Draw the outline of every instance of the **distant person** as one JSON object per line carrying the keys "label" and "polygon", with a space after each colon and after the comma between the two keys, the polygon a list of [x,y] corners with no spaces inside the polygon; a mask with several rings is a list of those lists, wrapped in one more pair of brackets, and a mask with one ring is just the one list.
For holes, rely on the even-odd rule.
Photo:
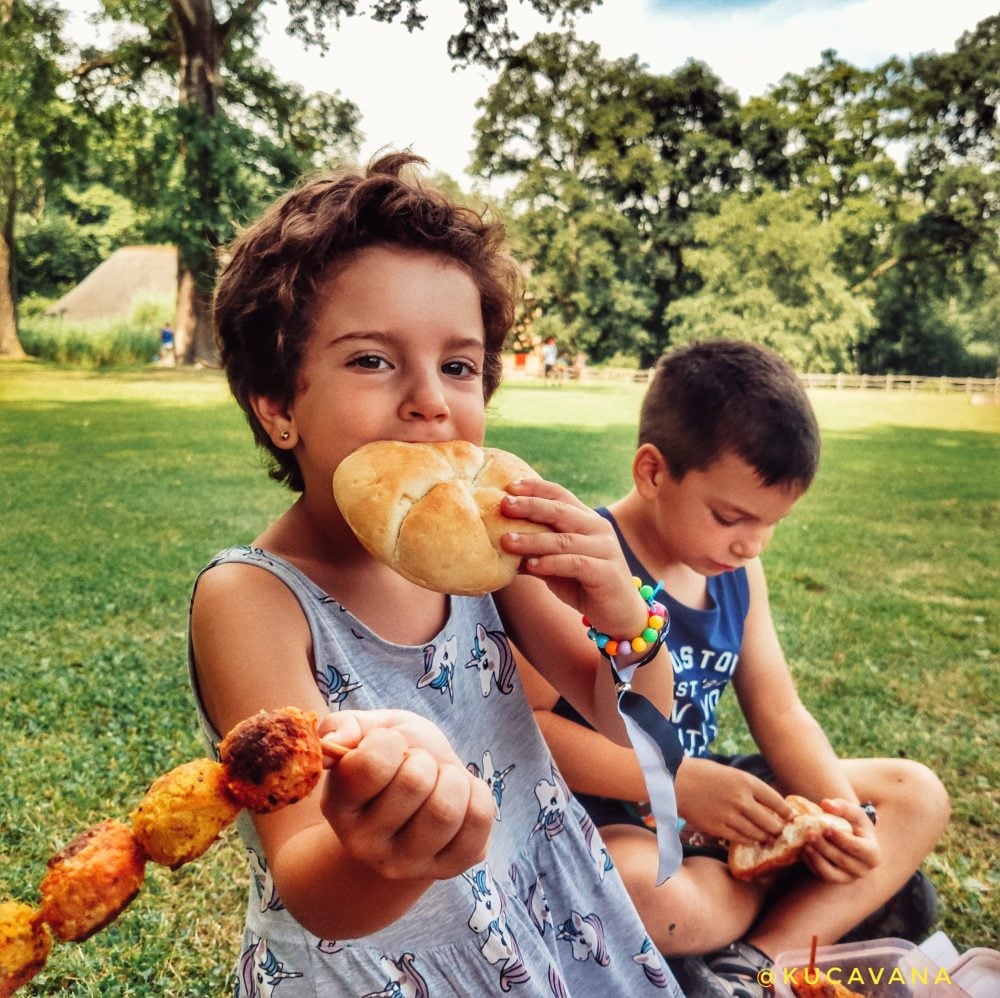
{"label": "distant person", "polygon": [[557,342],[554,336],[549,336],[544,343],[542,347],[543,373],[544,379],[547,381],[558,377],[558,368],[559,358]]}
{"label": "distant person", "polygon": [[168,364],[175,362],[176,358],[175,353],[175,341],[174,332],[170,323],[166,322],[160,332],[160,351],[159,356],[160,362]]}
{"label": "distant person", "polygon": [[[761,555],[777,525],[808,489],[818,465],[820,436],[809,401],[795,373],[774,353],[749,343],[718,341],[685,346],[661,358],[643,403],[631,492],[599,512],[614,525],[633,573],[648,585],[663,580],[670,621],[667,643],[673,661],[675,701],[672,715],[685,755],[675,779],[685,857],[678,875],[656,887],[657,843],[642,815],[645,785],[633,752],[598,735],[544,679],[522,666],[522,679],[561,772],[595,821],[653,939],[670,961],[688,998],[759,998],[764,993],[757,976],[783,950],[836,942],[846,935],[919,937],[936,918],[935,892],[917,869],[941,836],[950,815],[948,795],[936,775],[916,761],[896,758],[840,760],[797,693],[772,621]],[[741,881],[730,875],[722,842],[759,843],[780,832],[792,812],[783,795],[795,793],[848,820],[853,833],[831,830],[805,847],[805,865],[763,880]],[[712,753],[718,701],[730,681],[760,755],[726,757]]]}

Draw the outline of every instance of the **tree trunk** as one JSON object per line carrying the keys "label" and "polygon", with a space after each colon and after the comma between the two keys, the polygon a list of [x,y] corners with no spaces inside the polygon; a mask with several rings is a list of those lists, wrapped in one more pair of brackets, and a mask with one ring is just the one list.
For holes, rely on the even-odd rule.
{"label": "tree trunk", "polygon": [[19,359],[26,357],[18,333],[16,305],[14,238],[14,225],[17,190],[16,178],[13,169],[9,169],[2,188],[3,202],[0,206],[2,221],[0,228],[0,357]]}
{"label": "tree trunk", "polygon": [[220,236],[214,223],[220,196],[214,163],[213,125],[218,112],[219,65],[223,31],[215,16],[212,0],[171,0],[171,10],[177,36],[179,61],[179,105],[184,134],[179,152],[193,201],[200,204],[202,212],[198,230],[178,245],[178,292],[175,319],[175,341],[178,360],[182,363],[216,365],[218,361],[211,320],[211,300],[215,269],[215,252]]}

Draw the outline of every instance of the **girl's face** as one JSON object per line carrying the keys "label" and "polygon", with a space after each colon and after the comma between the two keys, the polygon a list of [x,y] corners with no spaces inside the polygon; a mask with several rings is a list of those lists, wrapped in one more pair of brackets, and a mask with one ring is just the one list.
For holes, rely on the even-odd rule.
{"label": "girl's face", "polygon": [[297,457],[308,492],[317,487],[328,493],[333,472],[344,457],[365,443],[385,439],[413,442],[434,442],[461,439],[481,445],[485,431],[485,408],[483,388],[484,334],[479,291],[469,273],[448,256],[392,246],[373,246],[362,251],[350,264],[330,275],[318,288],[311,331],[300,372],[298,390],[289,410]]}
{"label": "girl's face", "polygon": [[680,482],[675,482],[663,466],[659,474],[657,506],[658,524],[657,537],[670,551],[671,559],[687,565],[700,575],[712,576],[741,567],[760,554],[767,545],[779,521],[786,516],[802,494],[798,488],[784,485],[764,486],[753,467],[737,455],[730,453],[718,459],[705,470],[688,472]]}

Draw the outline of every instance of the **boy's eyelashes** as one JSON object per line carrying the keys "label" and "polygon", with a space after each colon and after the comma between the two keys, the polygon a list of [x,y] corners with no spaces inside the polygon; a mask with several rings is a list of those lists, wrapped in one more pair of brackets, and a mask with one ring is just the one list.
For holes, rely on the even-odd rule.
{"label": "boy's eyelashes", "polygon": [[735,526],[739,522],[739,518],[729,519],[713,509],[711,512],[714,519],[722,526],[727,527]]}

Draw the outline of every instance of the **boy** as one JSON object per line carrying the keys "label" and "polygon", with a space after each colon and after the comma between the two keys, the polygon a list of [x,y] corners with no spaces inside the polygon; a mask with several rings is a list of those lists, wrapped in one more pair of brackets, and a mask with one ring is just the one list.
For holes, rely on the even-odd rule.
{"label": "boy", "polygon": [[[776,526],[808,489],[818,465],[819,433],[808,399],[795,373],[776,354],[752,344],[719,340],[682,347],[661,359],[642,408],[631,492],[601,512],[614,525],[632,570],[647,584],[662,580],[671,621],[667,642],[673,659],[675,697],[672,718],[686,754],[676,778],[676,794],[687,846],[680,873],[659,887],[654,885],[655,842],[636,810],[646,793],[634,756],[595,733],[542,679],[521,669],[530,700],[566,781],[589,809],[654,941],[666,956],[681,957],[675,969],[688,996],[761,996],[760,974],[782,950],[805,947],[815,933],[821,945],[834,943],[901,890],[937,841],[949,819],[949,799],[937,776],[916,762],[900,759],[838,760],[819,726],[797,695],[773,625],[760,555]],[[718,841],[759,843],[778,833],[792,812],[782,795],[799,793],[850,822],[852,834],[832,830],[812,839],[803,854],[804,864],[776,879],[744,882],[731,877]],[[711,754],[718,700],[730,678],[760,755],[727,759]]]}

